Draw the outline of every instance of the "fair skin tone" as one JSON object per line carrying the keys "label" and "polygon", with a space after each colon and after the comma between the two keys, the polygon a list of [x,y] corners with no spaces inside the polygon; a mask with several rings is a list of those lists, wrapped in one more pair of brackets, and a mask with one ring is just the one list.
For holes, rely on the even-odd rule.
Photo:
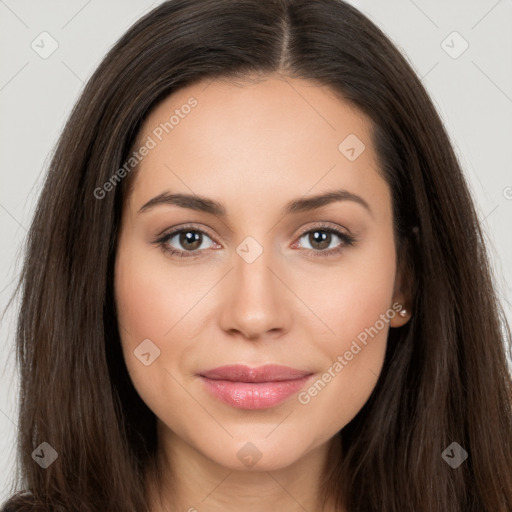
{"label": "fair skin tone", "polygon": [[[157,143],[139,165],[132,190],[124,206],[115,270],[115,293],[123,351],[129,374],[140,396],[157,417],[159,445],[169,465],[166,477],[175,484],[158,489],[163,505],[152,500],[152,511],[159,511],[335,511],[319,507],[319,477],[335,434],[354,418],[371,395],[383,366],[388,330],[405,324],[410,317],[394,314],[381,321],[396,301],[408,309],[407,298],[400,293],[390,189],[380,174],[370,135],[370,120],[326,88],[305,80],[268,76],[256,83],[200,82],[176,92],[159,104],[141,128],[136,149],[151,136]],[[302,403],[297,392],[276,406],[248,411],[222,402],[206,389],[197,371],[237,363],[253,367],[273,363],[313,372],[313,379],[303,388]],[[149,200],[164,193],[203,196],[223,204],[226,216],[161,203],[141,209]],[[286,203],[341,189],[361,198],[335,201],[314,209],[283,213]],[[193,96],[198,104],[158,141],[153,131]],[[366,149],[352,161],[337,147],[351,133],[364,143]],[[133,352],[147,338],[161,353],[147,366]],[[354,340],[372,326],[375,331],[351,358]],[[307,390],[331,368],[331,379],[318,392]],[[249,468],[239,455],[260,453],[257,463]],[[158,245],[163,235],[187,224],[182,236],[174,234]],[[190,258],[165,253],[162,246],[189,254]],[[259,256],[248,263],[240,246]],[[330,227],[356,239],[351,246]],[[340,372],[332,367],[340,355],[345,362]],[[184,235],[190,232],[199,240],[192,245]],[[253,237],[248,245],[241,244],[248,237]]]}

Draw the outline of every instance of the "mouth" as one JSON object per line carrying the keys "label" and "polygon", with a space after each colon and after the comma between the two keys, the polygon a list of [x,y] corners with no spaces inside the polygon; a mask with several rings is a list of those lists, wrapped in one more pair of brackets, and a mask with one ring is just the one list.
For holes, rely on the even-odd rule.
{"label": "mouth", "polygon": [[208,391],[215,397],[224,403],[236,408],[253,410],[269,408],[280,404],[304,386],[312,377],[314,373],[279,365],[267,365],[253,368],[245,365],[232,365],[215,368],[198,374]]}

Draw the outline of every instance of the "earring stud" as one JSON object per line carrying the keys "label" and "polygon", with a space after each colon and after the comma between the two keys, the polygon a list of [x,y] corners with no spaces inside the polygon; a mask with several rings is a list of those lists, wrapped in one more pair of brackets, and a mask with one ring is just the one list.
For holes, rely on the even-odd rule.
{"label": "earring stud", "polygon": [[406,317],[408,313],[406,309],[402,309],[401,311],[400,309],[399,315],[404,318]]}

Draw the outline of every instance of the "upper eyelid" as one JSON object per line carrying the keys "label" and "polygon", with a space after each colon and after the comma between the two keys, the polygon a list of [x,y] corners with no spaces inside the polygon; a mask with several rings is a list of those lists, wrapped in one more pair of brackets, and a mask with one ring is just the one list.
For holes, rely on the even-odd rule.
{"label": "upper eyelid", "polygon": [[181,232],[189,230],[190,231],[196,231],[201,232],[207,235],[215,241],[215,237],[210,234],[210,228],[205,229],[204,227],[199,227],[192,225],[185,224],[185,225],[172,228],[164,230],[158,237],[159,239],[166,238],[177,235]]}

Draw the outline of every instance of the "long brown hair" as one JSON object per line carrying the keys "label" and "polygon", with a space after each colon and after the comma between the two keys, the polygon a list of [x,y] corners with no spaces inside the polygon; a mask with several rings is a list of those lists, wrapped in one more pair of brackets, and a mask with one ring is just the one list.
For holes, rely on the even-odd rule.
{"label": "long brown hair", "polygon": [[[330,87],[373,120],[373,139],[383,175],[391,187],[400,262],[410,267],[413,287],[412,320],[402,328],[390,330],[384,367],[373,393],[358,415],[337,435],[339,450],[330,456],[322,483],[325,497],[353,512],[413,510],[417,512],[504,512],[512,510],[512,385],[506,359],[511,333],[493,287],[483,236],[468,188],[441,121],[427,93],[406,60],[376,25],[354,8],[340,0],[170,0],[140,19],[112,48],[88,82],[63,131],[54,154],[27,239],[26,256],[18,289],[21,295],[17,335],[17,357],[21,379],[19,426],[19,491],[9,502],[21,510],[142,512],[148,510],[146,473],[158,456],[154,415],[139,398],[128,376],[121,351],[113,293],[113,269],[123,196],[129,180],[123,179],[100,199],[95,192],[110,180],[127,159],[142,122],[159,101],[176,90],[201,79],[231,78],[270,73],[304,78]],[[44,441],[57,451],[59,457],[45,470],[35,463],[31,453]],[[457,469],[450,466],[441,454],[455,441],[469,456]]]}

